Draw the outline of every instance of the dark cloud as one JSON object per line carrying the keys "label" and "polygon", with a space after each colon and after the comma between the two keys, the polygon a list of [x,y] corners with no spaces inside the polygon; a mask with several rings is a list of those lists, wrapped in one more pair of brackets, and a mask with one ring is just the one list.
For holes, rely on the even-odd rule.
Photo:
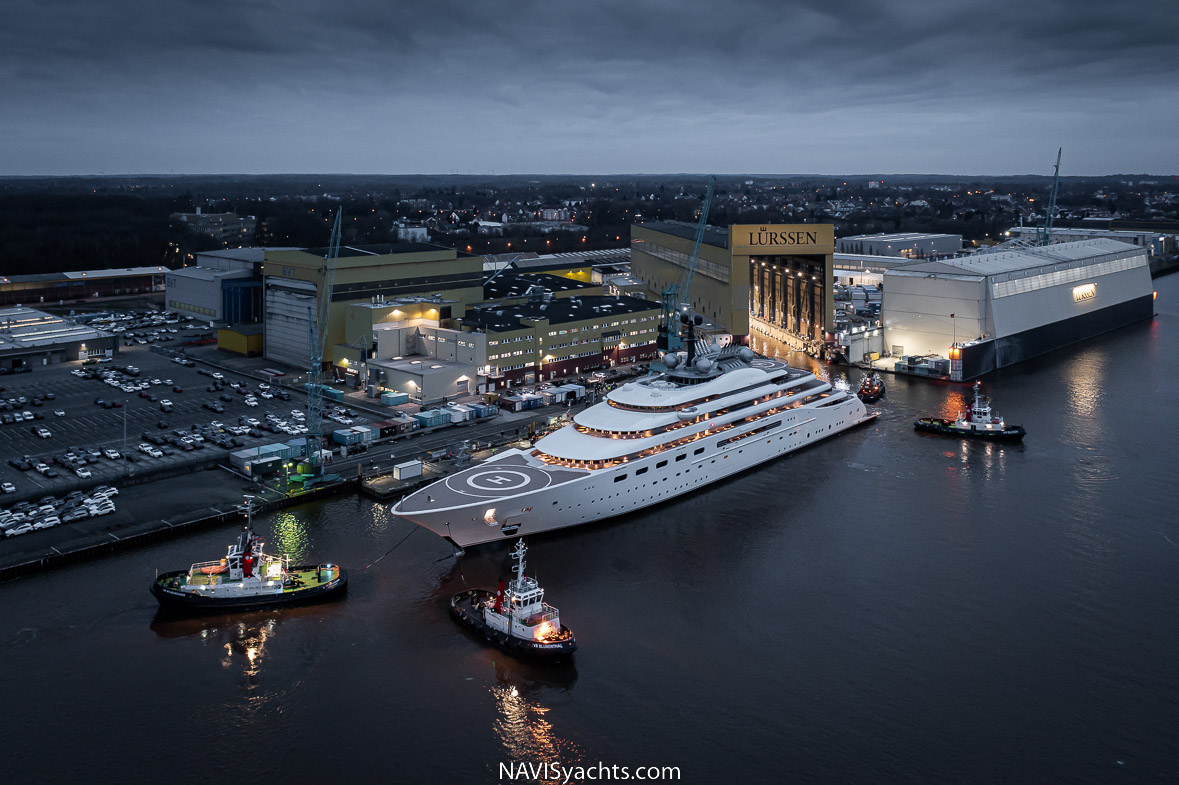
{"label": "dark cloud", "polygon": [[1056,146],[1064,145],[1066,173],[1176,172],[1175,38],[1179,4],[1138,0],[1127,3],[924,0],[905,2],[614,1],[562,3],[521,1],[401,3],[252,0],[195,2],[9,0],[0,11],[0,124],[7,142],[0,149],[0,173],[277,171],[472,172],[1047,172]]}

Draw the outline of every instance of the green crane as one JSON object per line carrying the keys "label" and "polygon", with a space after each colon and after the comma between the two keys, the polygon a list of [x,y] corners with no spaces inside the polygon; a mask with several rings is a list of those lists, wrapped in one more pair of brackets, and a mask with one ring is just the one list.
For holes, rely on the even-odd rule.
{"label": "green crane", "polygon": [[680,281],[669,285],[661,294],[662,303],[660,320],[658,328],[657,347],[662,351],[678,351],[682,346],[679,330],[681,308],[685,313],[690,309],[692,284],[697,266],[703,237],[715,188],[716,176],[712,175],[709,180],[694,237],[693,247]]}

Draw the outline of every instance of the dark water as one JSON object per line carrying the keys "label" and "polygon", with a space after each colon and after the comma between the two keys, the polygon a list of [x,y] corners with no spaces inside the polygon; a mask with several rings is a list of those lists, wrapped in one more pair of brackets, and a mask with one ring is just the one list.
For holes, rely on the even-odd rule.
{"label": "dark water", "polygon": [[368,500],[349,498],[298,508],[262,521],[273,546],[352,567],[348,598],[336,604],[199,621],[161,621],[147,588],[156,568],[173,569],[222,553],[234,530],[221,529],[0,586],[0,760],[12,782],[209,782],[248,777],[305,782],[497,783],[501,761],[559,761],[566,765],[679,766],[683,782],[1174,782],[1179,770],[1179,521],[1175,466],[1179,436],[1179,276],[1160,280],[1157,319],[986,378],[998,411],[1030,431],[1024,445],[999,447],[915,434],[910,422],[921,414],[953,411],[969,386],[890,378],[880,422],[651,511],[531,541],[530,564],[582,644],[572,666],[524,665],[472,638],[445,614],[444,598],[465,586],[492,586],[505,565],[507,545],[473,549],[457,564],[446,545],[422,529],[369,570],[363,570],[413,529]]}

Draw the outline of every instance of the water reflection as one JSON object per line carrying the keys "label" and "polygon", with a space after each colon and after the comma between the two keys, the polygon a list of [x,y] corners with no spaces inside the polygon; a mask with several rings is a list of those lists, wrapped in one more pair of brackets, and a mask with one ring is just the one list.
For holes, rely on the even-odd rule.
{"label": "water reflection", "polygon": [[288,512],[284,511],[275,515],[271,522],[271,540],[269,552],[289,555],[294,564],[301,564],[304,557],[308,551],[310,542],[306,521]]}
{"label": "water reflection", "polygon": [[215,651],[222,669],[240,669],[248,693],[258,688],[258,681],[265,659],[267,645],[273,639],[280,624],[280,617],[263,614],[247,614],[243,616],[194,618],[177,617],[160,610],[150,625],[153,632],[163,638],[197,638],[203,646]]}
{"label": "water reflection", "polygon": [[[576,766],[583,762],[583,753],[579,746],[558,734],[549,716],[553,707],[545,705],[544,698],[568,691],[578,676],[572,663],[550,667],[519,662],[499,657],[493,663],[496,673],[496,684],[489,688],[499,714],[493,725],[494,734],[511,761],[554,766]],[[558,780],[537,780],[545,784]]]}
{"label": "water reflection", "polygon": [[372,512],[366,525],[366,532],[372,535],[379,535],[385,533],[389,529],[391,525],[399,520],[390,511],[393,505],[389,504],[373,503],[371,507]]}
{"label": "water reflection", "polygon": [[959,389],[951,389],[949,393],[943,400],[939,408],[939,412],[937,416],[946,419],[956,419],[965,409],[967,405],[967,399],[965,393]]}

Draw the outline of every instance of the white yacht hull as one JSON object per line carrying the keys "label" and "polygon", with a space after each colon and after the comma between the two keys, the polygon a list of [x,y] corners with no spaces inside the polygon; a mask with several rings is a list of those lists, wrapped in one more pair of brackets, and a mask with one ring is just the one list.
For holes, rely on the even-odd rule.
{"label": "white yacht hull", "polygon": [[[665,451],[610,468],[586,470],[545,466],[522,451],[511,451],[439,482],[403,500],[392,512],[425,527],[462,547],[544,532],[598,521],[638,510],[680,496],[842,432],[875,417],[858,398],[851,396],[837,405],[819,408],[797,408],[770,419],[781,419],[780,426],[733,441],[733,436],[758,428],[759,423],[715,433]],[[476,494],[495,487],[501,495],[456,505],[443,500],[464,493],[464,487]],[[429,491],[439,486],[440,509],[422,509],[421,500],[436,501]],[[521,488],[521,493],[510,493],[514,484]],[[416,497],[419,501],[406,509],[408,501]]]}

